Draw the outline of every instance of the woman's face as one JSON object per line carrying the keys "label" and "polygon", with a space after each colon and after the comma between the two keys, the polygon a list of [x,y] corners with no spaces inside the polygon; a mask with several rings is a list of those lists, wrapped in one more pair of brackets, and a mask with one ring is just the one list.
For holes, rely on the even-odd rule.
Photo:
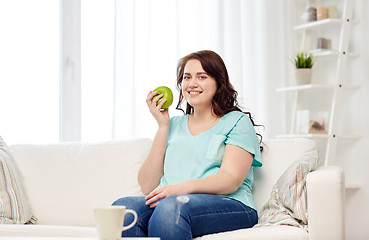
{"label": "woman's face", "polygon": [[199,108],[199,107],[203,108],[212,107],[212,100],[216,92],[217,88],[217,84],[215,79],[207,74],[203,69],[200,60],[192,59],[187,62],[185,66],[184,71],[182,83],[182,93],[187,102],[194,108]]}

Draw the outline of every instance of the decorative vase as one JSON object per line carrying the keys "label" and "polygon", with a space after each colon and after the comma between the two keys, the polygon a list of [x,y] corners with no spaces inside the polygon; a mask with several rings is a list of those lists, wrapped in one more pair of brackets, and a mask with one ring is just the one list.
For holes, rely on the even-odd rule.
{"label": "decorative vase", "polygon": [[297,85],[311,84],[312,69],[310,68],[296,68],[295,71],[295,77]]}

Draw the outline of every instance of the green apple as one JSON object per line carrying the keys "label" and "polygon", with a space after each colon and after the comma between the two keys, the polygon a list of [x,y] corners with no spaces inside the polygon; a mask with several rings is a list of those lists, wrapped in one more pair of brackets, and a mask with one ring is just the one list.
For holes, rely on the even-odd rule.
{"label": "green apple", "polygon": [[153,92],[157,91],[158,95],[161,94],[163,94],[163,97],[156,103],[158,104],[164,99],[168,100],[162,105],[161,109],[165,109],[169,107],[172,104],[173,100],[173,95],[171,89],[165,86],[161,86],[157,88],[156,88]]}

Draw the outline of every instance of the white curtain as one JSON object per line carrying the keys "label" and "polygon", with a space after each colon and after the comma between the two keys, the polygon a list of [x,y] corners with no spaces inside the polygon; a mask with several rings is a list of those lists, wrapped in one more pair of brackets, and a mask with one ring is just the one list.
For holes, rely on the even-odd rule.
{"label": "white curtain", "polygon": [[174,101],[170,109],[170,116],[183,114],[175,109],[178,99],[178,92],[175,85],[177,63],[180,58],[192,52],[207,49],[213,50],[222,56],[228,69],[231,81],[239,95],[239,101],[246,111],[251,111],[257,123],[265,125],[265,131],[260,129],[262,134],[268,138],[274,137],[277,132],[283,132],[284,112],[283,97],[275,92],[275,88],[280,87],[284,83],[286,58],[285,50],[287,29],[284,14],[285,4],[283,0],[273,1],[263,0],[257,1],[243,0],[116,0],[116,17],[114,106],[113,139],[123,139],[135,137],[148,137],[152,138],[156,130],[156,124],[146,106],[146,97],[149,91],[161,85],[165,85],[171,88],[174,94]]}

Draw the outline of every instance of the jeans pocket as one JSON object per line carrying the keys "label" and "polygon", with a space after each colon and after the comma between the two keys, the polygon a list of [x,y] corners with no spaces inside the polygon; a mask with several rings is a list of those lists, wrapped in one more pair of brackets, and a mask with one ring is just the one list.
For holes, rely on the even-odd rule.
{"label": "jeans pocket", "polygon": [[224,154],[225,148],[225,144],[224,142],[226,138],[226,136],[222,135],[213,135],[210,141],[208,148],[207,155],[206,154],[207,159],[216,160],[220,163],[222,159]]}

